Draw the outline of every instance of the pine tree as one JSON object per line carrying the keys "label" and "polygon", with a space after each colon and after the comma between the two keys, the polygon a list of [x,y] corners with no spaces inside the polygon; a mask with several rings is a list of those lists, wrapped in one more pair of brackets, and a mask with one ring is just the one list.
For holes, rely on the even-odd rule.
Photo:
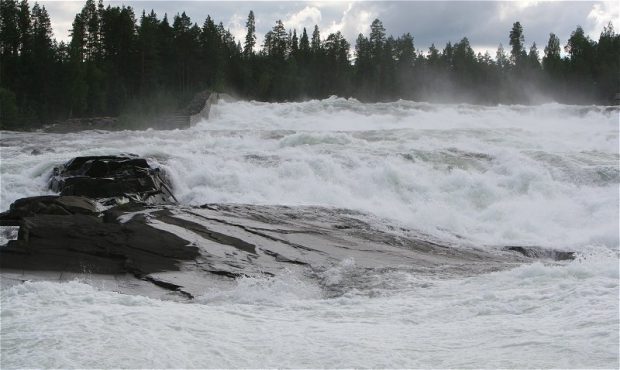
{"label": "pine tree", "polygon": [[32,9],[32,43],[33,69],[31,72],[31,79],[36,82],[36,86],[31,91],[32,96],[38,111],[37,116],[38,121],[43,122],[47,116],[55,114],[53,111],[55,108],[52,103],[58,99],[53,95],[53,80],[55,77],[54,72],[55,52],[52,38],[53,36],[50,17],[45,7],[35,3]]}
{"label": "pine tree", "polygon": [[510,32],[509,37],[509,44],[511,47],[510,59],[514,66],[520,67],[523,63],[526,58],[526,53],[524,47],[524,40],[523,29],[520,22],[515,22]]}
{"label": "pine tree", "polygon": [[[142,11],[139,21],[130,6],[103,6],[102,0],[85,0],[84,8],[75,16],[69,44],[53,40],[50,19],[45,7],[35,4],[31,9],[26,0],[0,0],[0,127],[25,127],[24,123],[90,115],[117,115],[123,112],[139,112],[153,114],[168,106],[171,111],[198,91],[205,89],[236,92],[248,98],[275,101],[297,99],[301,97],[323,98],[329,95],[354,96],[363,100],[420,99],[451,94],[459,99],[478,103],[527,102],[524,92],[537,85],[555,99],[565,102],[610,102],[620,85],[620,36],[615,33],[611,24],[604,28],[597,43],[589,38],[580,26],[574,31],[565,46],[567,57],[562,58],[560,41],[554,34],[550,35],[541,63],[535,42],[526,53],[521,23],[515,22],[510,32],[510,58],[500,44],[494,61],[488,53],[474,53],[468,39],[463,37],[458,43],[448,42],[441,52],[432,44],[427,53],[416,52],[413,35],[388,36],[380,20],[374,19],[367,35],[360,34],[356,39],[354,61],[349,60],[350,45],[340,32],[335,32],[322,39],[317,25],[310,36],[305,28],[299,34],[293,29],[287,31],[280,20],[266,33],[262,51],[256,50],[255,13],[249,12],[245,40],[237,41],[221,22],[217,23],[208,15],[201,28],[184,13],[175,15],[172,27],[166,14],[160,22],[155,13]],[[572,91],[579,91],[582,100],[571,100]]]}
{"label": "pine tree", "polygon": [[143,96],[153,91],[159,87],[159,76],[162,70],[160,62],[160,53],[159,26],[159,22],[154,11],[152,10],[148,15],[143,11],[140,20],[140,24],[137,30],[138,41],[140,57],[140,90]]}
{"label": "pine tree", "polygon": [[386,42],[386,38],[385,29],[382,23],[379,19],[375,19],[371,25],[371,31],[369,36],[369,40],[371,45],[372,54],[374,58],[378,58]]}
{"label": "pine tree", "polygon": [[19,87],[18,79],[20,36],[20,31],[18,25],[19,10],[16,0],[2,0],[0,3],[0,127],[5,128],[16,128],[19,124],[19,106],[15,92]]}
{"label": "pine tree", "polygon": [[18,25],[18,20],[19,12],[16,0],[4,0],[0,2],[0,18],[3,22],[0,22],[0,54],[4,57],[17,57],[20,44],[20,33]]}
{"label": "pine tree", "polygon": [[541,67],[539,53],[535,41],[530,48],[529,52],[527,56],[528,60],[528,64],[531,69],[536,70],[540,69]]}
{"label": "pine tree", "polygon": [[496,55],[496,62],[497,66],[500,71],[505,69],[509,64],[509,60],[506,54],[502,44],[500,43],[497,50]]}
{"label": "pine tree", "polygon": [[291,55],[295,58],[297,58],[299,53],[299,41],[298,39],[296,30],[293,30],[293,32],[291,38],[291,45],[290,50],[291,48]]}
{"label": "pine tree", "polygon": [[86,3],[81,12],[82,18],[85,24],[86,36],[86,45],[85,43],[86,59],[89,61],[99,61],[102,56],[102,50],[100,41],[101,31],[101,22],[100,15],[94,0],[87,0]]}
{"label": "pine tree", "polygon": [[284,26],[281,20],[278,20],[266,39],[267,51],[268,55],[273,58],[278,59],[284,60],[287,54],[287,43],[288,35]]}
{"label": "pine tree", "polygon": [[20,12],[17,2],[13,0],[4,0],[0,2],[0,86],[10,89],[16,89],[19,63],[19,53],[21,46],[20,28],[19,25]]}
{"label": "pine tree", "polygon": [[307,59],[310,53],[310,44],[309,39],[306,28],[303,28],[302,35],[299,42],[299,47],[301,56],[303,59]]}
{"label": "pine tree", "polygon": [[19,41],[20,49],[19,51],[22,56],[28,55],[31,51],[32,25],[31,22],[32,22],[29,5],[27,0],[22,0],[19,5],[18,12],[18,19]]}
{"label": "pine tree", "polygon": [[189,58],[193,47],[192,32],[191,33],[192,23],[190,18],[184,11],[180,15],[177,13],[174,18],[172,27],[174,40],[175,62],[176,60],[177,86],[178,90],[186,94],[189,90],[190,80],[192,79]]}
{"label": "pine tree", "polygon": [[564,49],[569,55],[571,62],[575,63],[584,62],[592,56],[593,46],[593,42],[585,33],[582,27],[578,26],[575,31],[572,32],[570,37]]}
{"label": "pine tree", "polygon": [[85,58],[86,32],[82,14],[78,13],[74,19],[71,32],[71,39],[69,47],[70,59],[70,80],[69,87],[70,103],[68,109],[68,116],[80,115],[87,110],[87,102],[88,86],[85,81],[85,69],[82,64]]}
{"label": "pine tree", "polygon": [[555,34],[551,33],[550,34],[547,45],[544,49],[544,56],[542,62],[543,69],[549,74],[554,75],[558,73],[560,68],[561,60],[561,55],[560,40]]}
{"label": "pine tree", "polygon": [[429,49],[428,56],[427,60],[429,65],[434,66],[438,65],[440,61],[439,51],[438,50],[433,43],[430,47]]}
{"label": "pine tree", "polygon": [[316,54],[320,53],[321,49],[322,49],[321,42],[320,32],[317,24],[316,26],[315,24],[314,28],[311,41],[310,48],[313,54],[317,55]]}
{"label": "pine tree", "polygon": [[245,42],[243,51],[244,57],[248,57],[254,53],[253,49],[256,43],[256,33],[254,12],[251,10],[249,13],[248,18],[246,23],[247,33],[245,38]]}
{"label": "pine tree", "polygon": [[398,62],[399,68],[409,68],[413,67],[415,56],[414,38],[408,33],[404,34],[396,40],[396,50],[395,57]]}
{"label": "pine tree", "polygon": [[620,35],[616,34],[613,25],[610,21],[609,24],[604,28],[599,37],[596,56],[597,56],[595,65],[593,66],[595,79],[599,88],[599,99],[609,104],[615,103],[615,95],[620,89]]}

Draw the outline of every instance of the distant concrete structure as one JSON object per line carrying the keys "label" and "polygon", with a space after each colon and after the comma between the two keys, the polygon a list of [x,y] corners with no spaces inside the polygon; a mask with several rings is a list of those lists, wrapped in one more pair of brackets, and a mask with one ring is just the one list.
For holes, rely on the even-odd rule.
{"label": "distant concrete structure", "polygon": [[235,101],[230,95],[223,93],[212,92],[207,89],[196,94],[185,108],[179,110],[173,113],[161,116],[151,122],[151,128],[163,130],[184,129],[194,126],[200,121],[208,119],[212,106],[221,100],[224,101]]}
{"label": "distant concrete structure", "polygon": [[227,101],[231,102],[236,100],[231,96],[224,93],[217,93],[213,92],[206,97],[201,93],[196,96],[193,100],[200,99],[204,99],[202,108],[196,113],[190,115],[189,120],[189,125],[190,127],[195,125],[199,122],[203,120],[207,120],[209,117],[211,106],[215,104],[220,101]]}

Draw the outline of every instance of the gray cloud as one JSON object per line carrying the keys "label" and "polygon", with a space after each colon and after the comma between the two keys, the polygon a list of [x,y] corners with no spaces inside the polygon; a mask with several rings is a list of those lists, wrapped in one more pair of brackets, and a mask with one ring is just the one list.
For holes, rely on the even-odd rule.
{"label": "gray cloud", "polygon": [[[167,12],[170,19],[176,13],[184,11],[200,26],[208,15],[224,24],[239,39],[243,37],[246,17],[250,10],[254,10],[257,21],[257,33],[260,38],[271,28],[277,19],[282,19],[288,29],[307,27],[310,33],[314,23],[318,23],[324,38],[330,32],[341,31],[352,44],[359,32],[368,33],[370,24],[376,16],[382,20],[388,33],[396,36],[408,32],[414,36],[416,48],[426,50],[433,42],[441,50],[447,41],[457,42],[463,37],[468,37],[473,47],[478,50],[488,49],[493,54],[499,43],[508,44],[508,34],[513,22],[520,21],[523,26],[527,45],[535,41],[542,51],[550,32],[556,33],[564,43],[578,24],[596,40],[604,24],[613,20],[617,30],[620,13],[620,5],[616,2],[592,1],[574,2],[540,2],[536,1],[514,2],[474,2],[454,1],[444,2],[402,1],[396,2],[308,1],[282,2],[260,1],[256,2],[238,1],[169,1],[111,1],[104,4],[133,6],[138,17],[143,9],[154,10],[160,17]],[[50,13],[56,37],[67,41],[73,17],[81,8],[83,1],[42,1]]]}

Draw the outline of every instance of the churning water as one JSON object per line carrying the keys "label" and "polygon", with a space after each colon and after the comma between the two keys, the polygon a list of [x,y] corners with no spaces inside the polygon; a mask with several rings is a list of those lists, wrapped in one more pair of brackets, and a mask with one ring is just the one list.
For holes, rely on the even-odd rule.
{"label": "churning water", "polygon": [[313,279],[295,274],[273,278],[240,278],[233,289],[208,290],[192,304],[164,301],[100,291],[86,282],[56,283],[28,283],[2,291],[1,343],[2,367],[568,367],[619,367],[618,277],[620,156],[618,111],[600,107],[581,107],[560,105],[487,107],[406,102],[364,104],[354,100],[332,98],[320,101],[276,104],[249,102],[223,103],[213,106],[211,118],[188,130],[165,131],[85,132],[66,134],[1,132],[1,211],[20,197],[43,194],[51,168],[75,156],[132,153],[147,157],[168,172],[181,204],[225,203],[311,205],[356,209],[455,244],[491,249],[506,245],[532,245],[579,252],[577,260],[565,264],[539,262],[505,271],[454,280],[387,271],[372,278],[379,282],[372,292],[351,289],[337,297],[324,295],[323,288],[330,284],[347,285],[347,277],[356,265],[350,258]]}

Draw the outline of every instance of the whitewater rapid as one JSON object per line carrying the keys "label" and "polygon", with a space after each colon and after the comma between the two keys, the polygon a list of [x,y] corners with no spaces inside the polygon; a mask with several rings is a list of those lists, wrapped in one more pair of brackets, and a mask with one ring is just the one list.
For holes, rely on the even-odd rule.
{"label": "whitewater rapid", "polygon": [[[89,132],[67,134],[27,133],[3,133],[2,191],[0,209],[5,209],[17,198],[45,193],[47,178],[53,167],[75,156],[124,153],[129,152],[150,158],[169,172],[180,203],[195,205],[222,202],[259,204],[311,205],[351,208],[390,218],[409,226],[445,239],[467,240],[480,245],[527,244],[566,249],[579,249],[589,245],[601,245],[615,250],[619,243],[618,230],[618,112],[599,107],[581,107],[557,105],[484,107],[465,105],[435,105],[402,101],[382,104],[363,104],[353,100],[332,98],[327,100],[301,103],[272,104],[251,102],[222,103],[213,107],[211,118],[188,130],[163,131]],[[41,151],[42,155],[30,155],[33,149]]]}
{"label": "whitewater rapid", "polygon": [[52,168],[75,156],[135,153],[164,168],[172,181],[176,197],[184,204],[224,203],[310,205],[355,209],[366,213],[371,221],[405,226],[459,247],[493,249],[508,245],[531,245],[578,252],[578,260],[562,264],[546,262],[454,281],[395,272],[377,275],[377,287],[369,292],[352,289],[340,297],[326,297],[321,288],[333,281],[346,286],[347,269],[355,269],[355,261],[346,260],[318,280],[302,276],[241,280],[229,291],[208,291],[193,304],[167,302],[100,291],[84,282],[27,284],[2,291],[2,367],[618,367],[619,130],[618,111],[604,107],[584,107],[560,105],[483,107],[468,105],[440,105],[403,101],[367,105],[354,100],[334,98],[319,101],[274,104],[253,102],[220,103],[212,107],[210,119],[187,130],[161,131],[85,132],[66,134],[1,132],[0,210],[6,210],[15,199],[46,193],[46,182]]}

